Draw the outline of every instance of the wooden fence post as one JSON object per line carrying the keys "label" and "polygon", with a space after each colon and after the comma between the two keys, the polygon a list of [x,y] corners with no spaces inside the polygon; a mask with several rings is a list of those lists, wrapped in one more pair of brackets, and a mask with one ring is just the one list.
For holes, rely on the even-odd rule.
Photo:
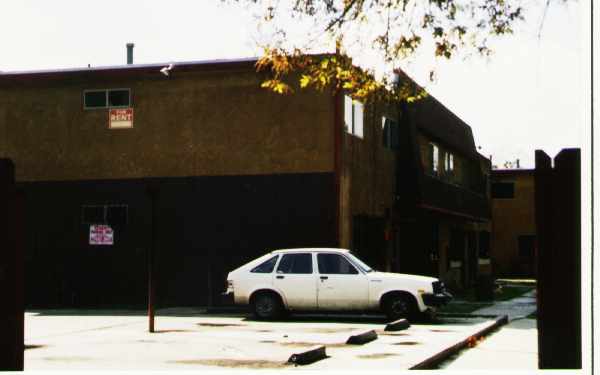
{"label": "wooden fence post", "polygon": [[15,168],[13,162],[8,159],[0,159],[0,298],[2,299],[0,311],[0,371],[23,371],[24,367],[24,278],[23,235],[24,231],[23,198],[21,194],[17,194],[15,186]]}
{"label": "wooden fence post", "polygon": [[581,211],[580,153],[579,149],[564,149],[556,156],[554,170],[551,165],[551,159],[542,151],[536,150],[535,193],[537,243],[537,264],[538,286],[537,296],[538,310],[537,314],[539,369],[577,369],[581,368],[581,225],[580,219]]}

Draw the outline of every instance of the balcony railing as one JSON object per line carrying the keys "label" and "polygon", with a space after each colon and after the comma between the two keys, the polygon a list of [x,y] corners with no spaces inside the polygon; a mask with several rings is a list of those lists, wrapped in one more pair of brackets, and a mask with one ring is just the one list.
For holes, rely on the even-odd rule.
{"label": "balcony railing", "polygon": [[428,175],[424,175],[421,187],[421,193],[422,203],[426,205],[461,214],[484,219],[490,218],[490,202],[487,196],[483,193],[477,193],[471,190],[452,184],[442,181],[434,177]]}

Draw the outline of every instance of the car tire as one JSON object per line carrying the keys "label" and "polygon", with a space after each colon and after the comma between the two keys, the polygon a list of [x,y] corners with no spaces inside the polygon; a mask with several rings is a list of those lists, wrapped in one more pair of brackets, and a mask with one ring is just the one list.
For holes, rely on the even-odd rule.
{"label": "car tire", "polygon": [[385,300],[384,306],[384,312],[387,316],[390,321],[393,321],[404,318],[409,320],[413,320],[416,318],[418,311],[416,303],[412,296],[398,294],[390,296]]}
{"label": "car tire", "polygon": [[271,293],[260,293],[253,299],[252,304],[252,310],[255,317],[260,320],[266,320],[277,319],[282,315],[283,307],[279,298],[275,295]]}

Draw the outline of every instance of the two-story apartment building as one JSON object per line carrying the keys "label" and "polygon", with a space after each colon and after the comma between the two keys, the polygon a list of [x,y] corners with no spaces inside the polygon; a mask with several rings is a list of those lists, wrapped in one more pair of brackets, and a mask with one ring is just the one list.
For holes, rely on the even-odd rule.
{"label": "two-story apartment building", "polygon": [[[175,63],[167,76],[160,71],[168,64],[156,64],[9,73],[0,73],[0,155],[15,161],[17,181],[26,194],[27,241],[26,262],[26,298],[29,306],[142,306],[146,301],[147,263],[151,248],[155,248],[158,305],[209,305],[219,303],[225,275],[230,270],[272,249],[291,247],[349,247],[380,268],[436,274],[430,263],[430,242],[437,241],[440,254],[446,254],[443,242],[453,228],[475,227],[486,218],[473,207],[485,202],[471,194],[470,163],[481,163],[480,157],[461,142],[472,142],[472,133],[461,123],[462,132],[446,142],[445,122],[459,121],[436,101],[432,101],[439,117],[421,123],[414,120],[433,112],[429,109],[412,113],[396,103],[354,103],[342,93],[301,90],[290,96],[277,95],[260,88],[263,77],[255,71],[255,59]],[[456,184],[428,172],[426,155],[419,151],[425,139],[452,147]],[[436,270],[444,277],[448,267],[442,264]],[[440,217],[452,224],[439,227]],[[441,168],[445,156],[438,155],[436,159]],[[436,224],[441,235],[431,235]],[[439,193],[449,196],[437,203]],[[472,204],[461,212],[461,204]]]}
{"label": "two-story apartment building", "polygon": [[491,273],[489,257],[490,241],[490,207],[488,182],[491,162],[477,152],[471,128],[434,98],[428,97],[406,108],[401,122],[400,145],[398,152],[397,195],[397,208],[395,218],[399,246],[395,258],[398,270],[423,274],[437,275],[456,288],[472,286],[480,274],[487,275]]}
{"label": "two-story apartment building", "polygon": [[535,186],[534,169],[504,169],[492,171],[491,187],[493,220],[492,249],[491,257],[495,273],[499,276],[506,277],[536,277],[536,247],[535,198]]}

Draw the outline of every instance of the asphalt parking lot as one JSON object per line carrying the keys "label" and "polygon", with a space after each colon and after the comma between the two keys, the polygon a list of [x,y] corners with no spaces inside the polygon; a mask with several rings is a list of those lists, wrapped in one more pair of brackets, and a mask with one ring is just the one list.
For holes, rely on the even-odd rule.
{"label": "asphalt parking lot", "polygon": [[[167,309],[159,312],[155,325],[156,333],[147,333],[148,321],[143,312],[127,311],[82,311],[50,310],[26,312],[25,325],[25,370],[91,369],[108,370],[142,370],[255,369],[317,370],[340,369],[366,369],[387,370],[408,369],[495,323],[493,318],[445,318],[433,323],[413,324],[406,330],[394,332],[383,331],[387,322],[383,317],[367,316],[298,315],[285,321],[269,322],[251,320],[245,315],[206,314],[188,309]],[[286,363],[291,355],[317,346],[325,344],[327,357],[304,367]],[[378,335],[377,339],[363,345],[345,345],[349,336],[365,332],[374,329]]]}

